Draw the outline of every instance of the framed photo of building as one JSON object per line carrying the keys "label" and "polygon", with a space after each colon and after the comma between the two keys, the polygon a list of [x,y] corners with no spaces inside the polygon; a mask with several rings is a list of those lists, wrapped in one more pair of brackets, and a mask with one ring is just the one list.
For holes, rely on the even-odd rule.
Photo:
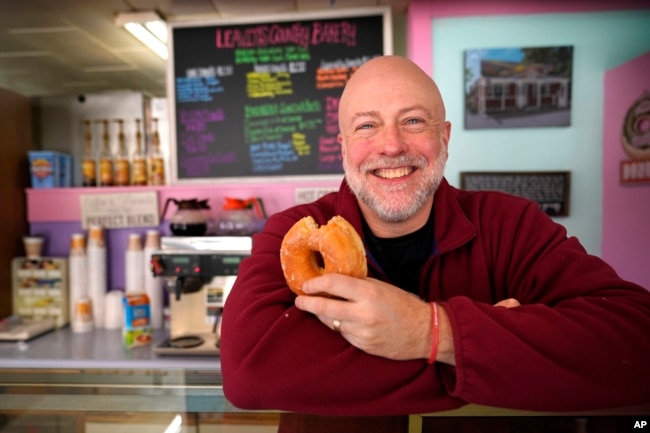
{"label": "framed photo of building", "polygon": [[464,54],[465,86],[465,129],[473,129],[535,127],[558,127],[569,126],[571,121],[571,93],[573,57],[573,46],[556,46],[550,47],[495,48],[474,49],[466,50]]}

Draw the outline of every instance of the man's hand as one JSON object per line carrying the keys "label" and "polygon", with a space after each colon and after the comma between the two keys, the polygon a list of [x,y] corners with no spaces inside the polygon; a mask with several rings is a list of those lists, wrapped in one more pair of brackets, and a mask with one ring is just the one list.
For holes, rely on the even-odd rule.
{"label": "man's hand", "polygon": [[323,292],[342,299],[335,299],[318,296],[298,296],[294,304],[300,309],[313,313],[327,326],[334,329],[334,321],[340,321],[340,332],[343,337],[356,347],[370,354],[396,360],[425,359],[429,357],[431,325],[431,306],[411,293],[372,278],[361,279],[330,273],[307,281],[301,289],[308,294]]}
{"label": "man's hand", "polygon": [[[339,327],[339,332],[351,344],[367,353],[395,360],[428,359],[431,349],[431,306],[414,295],[399,288],[372,278],[363,280],[338,274],[331,273],[308,280],[301,289],[307,294],[326,293],[337,298],[328,298],[320,296],[297,296],[295,303],[297,308],[315,314],[322,323],[333,329]],[[455,355],[452,330],[446,311],[438,305],[439,343],[436,361],[455,365]],[[515,298],[509,298],[496,303],[495,307],[513,308],[521,305]]]}
{"label": "man's hand", "polygon": [[502,300],[494,305],[495,307],[499,307],[512,308],[517,307],[521,305],[519,301],[514,298],[510,298]]}

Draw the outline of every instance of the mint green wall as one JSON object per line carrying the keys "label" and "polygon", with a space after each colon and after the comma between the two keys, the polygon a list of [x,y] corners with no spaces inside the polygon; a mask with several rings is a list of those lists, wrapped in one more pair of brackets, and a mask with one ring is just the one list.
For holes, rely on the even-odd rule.
{"label": "mint green wall", "polygon": [[[453,123],[446,176],[452,184],[459,185],[459,172],[464,171],[539,171],[567,170],[572,172],[570,215],[556,220],[567,227],[570,235],[577,235],[590,253],[599,255],[601,250],[602,204],[603,79],[605,71],[650,50],[650,11],[627,11],[594,13],[517,15],[434,19],[432,25],[433,74],[446,101],[447,117]],[[546,46],[574,45],[574,55],[572,110],[571,127],[463,130],[463,83],[464,78],[463,53],[465,49]]]}

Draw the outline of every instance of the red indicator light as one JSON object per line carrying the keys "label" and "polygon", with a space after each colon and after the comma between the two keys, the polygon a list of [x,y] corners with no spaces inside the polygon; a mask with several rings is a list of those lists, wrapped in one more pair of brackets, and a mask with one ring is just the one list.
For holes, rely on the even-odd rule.
{"label": "red indicator light", "polygon": [[176,274],[180,273],[181,269],[179,266],[176,266],[175,269],[175,273],[178,273]]}
{"label": "red indicator light", "polygon": [[199,272],[200,274],[201,268],[199,266],[195,266],[194,271],[194,272],[198,274]]}

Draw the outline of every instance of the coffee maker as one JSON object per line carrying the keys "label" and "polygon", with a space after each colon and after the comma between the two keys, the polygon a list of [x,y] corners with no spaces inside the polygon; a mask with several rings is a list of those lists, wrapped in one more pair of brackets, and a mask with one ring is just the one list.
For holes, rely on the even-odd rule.
{"label": "coffee maker", "polygon": [[154,347],[154,353],[161,355],[219,355],[218,326],[225,301],[236,278],[240,262],[246,257],[250,255],[252,240],[250,236],[234,236],[230,237],[216,236],[185,237],[173,236],[161,238],[161,249],[153,252],[151,256],[151,268],[153,275],[164,278],[164,285],[169,295],[169,337]]}

